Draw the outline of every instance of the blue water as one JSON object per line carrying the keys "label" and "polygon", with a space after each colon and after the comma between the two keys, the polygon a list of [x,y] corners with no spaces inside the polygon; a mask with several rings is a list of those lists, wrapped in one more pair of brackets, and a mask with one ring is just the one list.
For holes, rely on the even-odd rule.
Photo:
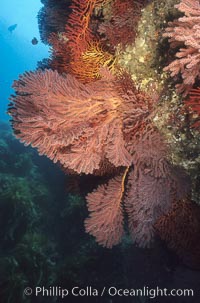
{"label": "blue water", "polygon": [[[0,120],[8,120],[9,118],[6,112],[9,101],[9,96],[13,93],[12,86],[13,81],[19,77],[19,75],[29,70],[33,70],[37,67],[37,62],[49,56],[48,47],[40,41],[37,20],[37,14],[42,5],[39,0],[1,0],[0,21]],[[13,24],[17,24],[16,29],[11,33],[7,28]],[[34,37],[38,39],[38,45],[32,45],[31,41]]]}

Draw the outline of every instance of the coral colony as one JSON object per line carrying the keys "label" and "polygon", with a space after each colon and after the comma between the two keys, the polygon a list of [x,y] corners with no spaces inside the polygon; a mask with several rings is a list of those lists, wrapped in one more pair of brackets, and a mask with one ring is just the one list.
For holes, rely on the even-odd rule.
{"label": "coral colony", "polygon": [[[26,72],[13,84],[16,94],[12,96],[9,110],[15,135],[25,144],[37,148],[40,155],[45,155],[53,161],[58,162],[67,173],[90,174],[110,177],[107,183],[100,185],[86,196],[89,216],[85,221],[85,230],[95,237],[97,242],[105,247],[111,248],[120,242],[124,234],[124,226],[128,222],[129,233],[136,244],[142,247],[148,247],[153,240],[155,229],[160,231],[161,237],[167,240],[168,235],[166,229],[170,219],[174,220],[174,214],[178,209],[187,209],[192,203],[194,186],[189,169],[173,160],[176,153],[165,129],[180,129],[179,124],[187,114],[190,120],[189,132],[194,134],[198,133],[200,124],[198,119],[200,114],[200,90],[198,86],[200,78],[200,3],[195,0],[183,0],[173,8],[178,14],[178,19],[165,24],[159,33],[155,32],[154,38],[164,39],[174,56],[169,55],[164,70],[169,71],[174,79],[180,98],[174,106],[177,110],[171,115],[161,115],[163,94],[170,89],[165,85],[159,90],[159,84],[147,86],[146,91],[139,83],[129,68],[121,63],[124,52],[134,47],[138,34],[138,25],[146,8],[152,5],[153,1],[127,0],[73,0],[67,14],[62,12],[62,17],[65,21],[62,31],[53,31],[43,38],[51,45],[51,57],[46,68],[41,68],[34,72]],[[148,60],[147,56],[139,61],[144,62]],[[170,231],[176,228],[174,221]],[[184,217],[180,213],[177,220]]]}

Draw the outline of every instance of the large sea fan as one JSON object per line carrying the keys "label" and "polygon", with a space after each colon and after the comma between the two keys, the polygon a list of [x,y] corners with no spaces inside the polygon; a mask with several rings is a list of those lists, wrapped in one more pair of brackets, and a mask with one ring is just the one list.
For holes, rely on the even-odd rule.
{"label": "large sea fan", "polygon": [[83,85],[72,76],[68,75],[64,77],[50,70],[40,71],[27,73],[21,76],[19,80],[14,82],[14,87],[18,94],[11,97],[12,103],[10,109],[10,113],[13,117],[13,125],[17,137],[23,142],[37,148],[40,154],[44,154],[55,162],[59,161],[64,168],[69,168],[79,173],[92,173],[100,167],[100,163],[106,157],[110,162],[116,166],[127,166],[131,164],[132,159],[129,153],[126,149],[126,144],[123,134],[123,121],[120,113],[123,101],[121,97],[116,91],[112,81],[100,80],[94,83]]}

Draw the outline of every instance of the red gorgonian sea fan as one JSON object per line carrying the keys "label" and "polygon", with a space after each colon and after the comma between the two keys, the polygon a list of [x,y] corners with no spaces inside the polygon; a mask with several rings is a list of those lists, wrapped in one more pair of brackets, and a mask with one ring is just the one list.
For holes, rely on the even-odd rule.
{"label": "red gorgonian sea fan", "polygon": [[88,84],[83,84],[74,77],[69,74],[65,76],[59,75],[57,71],[47,70],[43,71],[31,72],[21,75],[19,80],[14,82],[13,86],[17,93],[16,95],[11,97],[11,103],[9,111],[13,118],[13,125],[17,137],[27,145],[30,144],[38,149],[39,153],[45,155],[55,162],[59,161],[64,168],[68,168],[80,173],[92,173],[99,168],[101,163],[106,159],[116,167],[121,166],[130,166],[132,162],[132,157],[126,148],[130,142],[129,136],[130,130],[130,125],[137,127],[149,115],[151,99],[143,93],[138,91],[133,85],[127,92],[115,88],[120,86],[120,82],[125,80],[116,80],[109,72],[103,71],[104,75],[102,79]]}
{"label": "red gorgonian sea fan", "polygon": [[144,5],[142,1],[134,0],[114,0],[111,6],[111,14],[110,19],[105,21],[101,24],[99,26],[98,30],[102,38],[102,40],[107,41],[109,45],[113,48],[120,44],[124,48],[128,44],[133,43],[136,37],[136,30],[138,22],[141,16],[141,10]]}
{"label": "red gorgonian sea fan", "polygon": [[193,89],[190,91],[188,99],[186,100],[185,101],[186,106],[192,110],[197,117],[194,117],[194,121],[192,126],[195,128],[199,128],[200,130],[200,88],[196,88],[198,89]]}
{"label": "red gorgonian sea fan", "polygon": [[167,244],[169,248],[176,252],[186,265],[196,269],[200,269],[200,244],[199,240],[200,228],[200,209],[199,205],[189,199],[185,199],[181,201],[180,200],[173,202],[172,206],[169,212],[158,220],[155,225],[155,228],[158,234]]}
{"label": "red gorgonian sea fan", "polygon": [[180,11],[184,13],[184,16],[179,18],[180,19],[168,23],[169,26],[167,27],[163,36],[168,37],[171,47],[175,47],[179,46],[180,48],[176,55],[177,59],[171,62],[168,66],[163,69],[166,71],[170,71],[172,77],[181,74],[183,83],[178,84],[176,85],[178,92],[182,92],[186,95],[193,85],[194,85],[195,81],[200,79],[200,4],[198,0],[181,0],[181,2],[174,6]]}
{"label": "red gorgonian sea fan", "polygon": [[108,0],[73,0],[71,5],[70,7],[72,10],[67,23],[66,26],[66,31],[69,41],[69,46],[71,50],[71,54],[75,62],[77,60],[76,59],[80,57],[80,55],[86,51],[90,42],[95,41],[95,37],[92,32],[90,28],[90,21],[94,8],[95,8],[107,1]]}
{"label": "red gorgonian sea fan", "polygon": [[167,158],[167,147],[160,133],[150,125],[142,135],[140,133],[136,141],[132,143],[133,166],[125,169],[124,173],[112,179],[106,184],[101,185],[86,197],[87,201],[87,205],[90,212],[89,216],[85,221],[86,231],[95,236],[97,241],[104,246],[111,247],[119,242],[124,234],[123,224],[124,220],[124,211],[127,214],[129,231],[133,241],[142,247],[149,246],[153,239],[154,235],[154,225],[158,218],[168,211],[174,198],[181,198],[185,196],[188,190],[188,181],[183,171],[173,168]]}
{"label": "red gorgonian sea fan", "polygon": [[[10,112],[13,119],[13,127],[18,138],[27,145],[30,144],[38,149],[39,153],[47,156],[55,162],[60,162],[63,167],[79,173],[93,173],[102,167],[104,163],[110,162],[114,167],[121,167],[125,172],[111,180],[106,185],[102,185],[95,191],[87,196],[88,208],[91,213],[85,224],[87,231],[96,237],[97,241],[107,247],[111,247],[119,242],[123,234],[123,213],[126,209],[129,220],[129,229],[135,242],[142,246],[148,245],[153,236],[152,227],[158,216],[166,212],[174,195],[178,195],[177,190],[180,186],[180,180],[174,177],[174,173],[167,159],[167,149],[161,135],[150,122],[150,115],[153,109],[153,101],[143,93],[137,90],[126,75],[116,79],[108,72],[104,71],[103,79],[87,84],[82,84],[72,75],[61,76],[55,71],[47,70],[25,73],[13,85],[16,91],[16,95],[11,97]],[[120,83],[125,86],[120,89]],[[142,223],[145,228],[140,228]],[[125,185],[128,178],[128,186]],[[123,208],[123,200],[125,204]]]}
{"label": "red gorgonian sea fan", "polygon": [[168,157],[168,147],[159,131],[154,127],[148,124],[148,127],[144,130],[142,135],[136,137],[133,144],[132,149],[134,168],[129,175],[128,179],[127,188],[125,199],[125,206],[128,216],[129,229],[132,239],[141,246],[147,246],[151,241],[154,234],[154,230],[153,226],[158,218],[168,211],[174,198],[180,198],[184,197],[188,190],[188,180],[184,172],[178,168],[174,168],[170,163]]}
{"label": "red gorgonian sea fan", "polygon": [[98,243],[109,248],[119,243],[124,233],[123,222],[123,215],[122,200],[124,192],[124,181],[126,174],[115,177],[109,180],[108,184],[101,185],[95,190],[91,193],[87,195],[87,204],[90,215],[85,221],[86,231],[91,234],[95,237]]}
{"label": "red gorgonian sea fan", "polygon": [[12,102],[10,112],[13,118],[13,125],[17,137],[23,142],[37,148],[40,154],[44,154],[55,162],[59,161],[64,168],[69,168],[79,173],[92,173],[100,167],[100,163],[106,158],[115,166],[129,166],[132,160],[131,156],[127,150],[123,134],[123,126],[122,107],[124,106],[122,97],[118,94],[112,81],[108,81],[104,79],[85,85],[81,83],[71,75],[63,76],[59,75],[56,71],[48,70],[44,71],[31,72],[23,74],[18,81],[15,81],[13,86],[18,95],[10,97]]}

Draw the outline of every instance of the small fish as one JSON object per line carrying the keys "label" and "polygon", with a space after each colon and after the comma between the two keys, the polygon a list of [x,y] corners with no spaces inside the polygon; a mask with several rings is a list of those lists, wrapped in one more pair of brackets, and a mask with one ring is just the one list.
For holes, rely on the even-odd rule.
{"label": "small fish", "polygon": [[38,43],[38,41],[36,37],[34,37],[31,41],[31,42],[33,45],[37,45]]}
{"label": "small fish", "polygon": [[18,24],[14,24],[8,27],[8,31],[11,33],[16,29],[17,25]]}

